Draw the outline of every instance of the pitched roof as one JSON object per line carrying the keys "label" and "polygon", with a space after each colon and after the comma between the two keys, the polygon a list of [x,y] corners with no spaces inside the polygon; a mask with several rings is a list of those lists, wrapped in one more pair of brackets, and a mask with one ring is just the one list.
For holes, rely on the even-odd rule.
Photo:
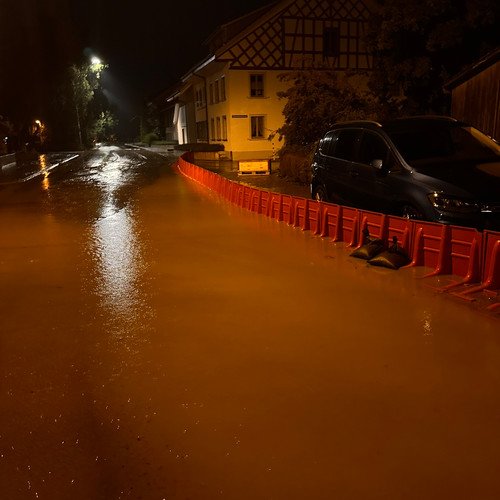
{"label": "pitched roof", "polygon": [[468,66],[444,83],[444,89],[451,90],[470,79],[500,60],[500,47],[499,47],[489,52],[472,64]]}
{"label": "pitched roof", "polygon": [[[214,61],[224,61],[223,57],[227,50],[236,44],[265,22],[278,16],[297,0],[276,0],[276,1],[220,26],[208,38],[204,43],[210,46],[210,54],[201,61],[197,63],[187,72],[183,75],[182,80],[184,82],[188,80],[190,76]],[[369,12],[375,12],[379,7],[376,0],[346,0],[350,2],[362,4]],[[326,0],[326,3],[332,3],[336,0]],[[345,3],[345,0],[340,3]]]}
{"label": "pitched roof", "polygon": [[275,1],[237,18],[219,26],[216,29],[202,44],[209,46],[211,54],[221,46],[225,44],[239,33],[245,29],[256,20],[262,16],[274,6],[277,2]]}

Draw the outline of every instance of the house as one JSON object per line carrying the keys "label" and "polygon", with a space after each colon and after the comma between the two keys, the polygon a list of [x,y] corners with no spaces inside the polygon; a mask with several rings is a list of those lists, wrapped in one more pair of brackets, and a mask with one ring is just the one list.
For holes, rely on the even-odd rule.
{"label": "house", "polygon": [[362,39],[370,13],[369,0],[282,0],[266,6],[219,27],[208,39],[209,55],[183,76],[180,89],[168,98],[175,103],[174,124],[180,144],[192,142],[202,142],[224,145],[224,156],[233,160],[270,159],[281,146],[277,139],[269,140],[269,136],[284,124],[283,103],[276,95],[287,86],[278,77],[282,73],[308,68],[327,68],[344,72],[348,70],[364,71],[371,69],[372,59]]}
{"label": "house", "polygon": [[156,96],[151,100],[150,104],[153,104],[156,108],[159,118],[161,131],[160,135],[168,142],[178,142],[179,139],[178,130],[175,124],[177,124],[178,120],[175,114],[178,110],[178,103],[177,98],[179,91],[179,85],[173,85]]}
{"label": "house", "polygon": [[467,122],[500,142],[500,47],[488,53],[445,83],[445,88],[451,91],[452,97],[451,114],[454,118]]}

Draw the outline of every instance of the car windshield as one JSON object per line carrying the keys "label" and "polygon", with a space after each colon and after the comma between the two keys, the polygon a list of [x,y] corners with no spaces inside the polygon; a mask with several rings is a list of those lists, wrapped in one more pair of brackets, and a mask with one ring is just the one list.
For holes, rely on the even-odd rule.
{"label": "car windshield", "polygon": [[388,134],[407,163],[411,165],[430,163],[436,161],[465,161],[469,160],[484,161],[498,160],[500,155],[500,145],[481,132],[473,127],[444,124],[427,124],[405,129],[388,131]]}

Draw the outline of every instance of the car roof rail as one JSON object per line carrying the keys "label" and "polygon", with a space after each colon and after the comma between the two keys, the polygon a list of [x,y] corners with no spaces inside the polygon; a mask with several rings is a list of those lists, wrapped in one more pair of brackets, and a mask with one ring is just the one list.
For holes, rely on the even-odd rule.
{"label": "car roof rail", "polygon": [[458,120],[452,117],[444,115],[411,115],[409,116],[405,116],[388,120],[388,122],[399,121],[412,121],[410,120],[421,121],[430,120],[435,121],[454,122],[458,122]]}
{"label": "car roof rail", "polygon": [[367,125],[371,125],[375,127],[382,127],[382,124],[376,121],[372,120],[352,120],[348,121],[344,121],[336,122],[333,127],[342,126],[362,125],[366,126]]}

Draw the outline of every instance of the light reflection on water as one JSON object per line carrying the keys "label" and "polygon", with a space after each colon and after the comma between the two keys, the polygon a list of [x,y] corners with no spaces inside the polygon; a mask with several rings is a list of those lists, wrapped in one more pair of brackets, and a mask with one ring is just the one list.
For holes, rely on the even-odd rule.
{"label": "light reflection on water", "polygon": [[113,207],[106,204],[103,209],[106,215],[95,222],[94,229],[94,245],[100,268],[100,278],[99,294],[107,305],[111,306],[123,315],[132,308],[137,301],[137,293],[135,288],[137,273],[137,263],[141,257],[139,247],[134,229],[134,223],[128,207],[115,212]]}
{"label": "light reflection on water", "polygon": [[426,343],[430,343],[432,340],[433,335],[432,320],[432,315],[430,311],[424,310],[423,315],[421,320],[424,339],[426,340]]}
{"label": "light reflection on water", "polygon": [[42,172],[43,176],[42,182],[42,186],[45,191],[48,191],[50,187],[49,174],[49,167],[48,160],[45,154],[40,154],[39,157],[40,171]]}
{"label": "light reflection on water", "polygon": [[125,206],[117,204],[117,192],[130,180],[128,170],[129,164],[127,159],[121,157],[113,151],[109,151],[105,158],[98,158],[92,166],[92,180],[99,186],[101,203],[97,218],[92,225],[91,248],[92,261],[97,265],[95,285],[95,291],[99,297],[107,328],[121,337],[131,335],[139,326],[147,308],[146,301],[140,285],[144,266],[141,243],[130,200]]}

